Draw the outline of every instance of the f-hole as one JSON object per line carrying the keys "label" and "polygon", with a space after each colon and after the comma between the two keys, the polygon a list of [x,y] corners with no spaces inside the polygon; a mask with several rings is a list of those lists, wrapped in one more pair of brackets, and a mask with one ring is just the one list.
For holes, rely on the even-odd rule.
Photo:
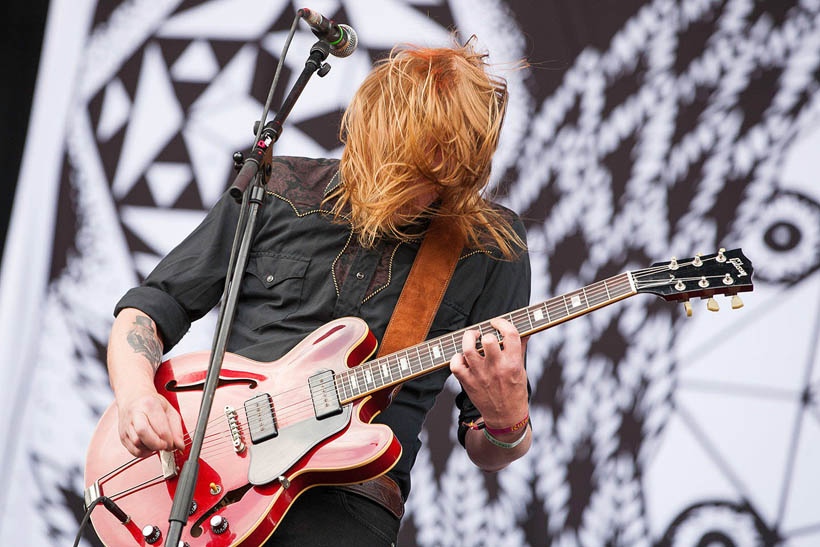
{"label": "f-hole", "polygon": [[[165,384],[165,389],[170,392],[203,391],[205,382],[204,381],[183,385],[178,385],[176,380],[170,380]],[[255,389],[259,383],[255,380],[246,378],[219,378],[217,385],[217,388],[235,384],[247,384],[250,389]]]}

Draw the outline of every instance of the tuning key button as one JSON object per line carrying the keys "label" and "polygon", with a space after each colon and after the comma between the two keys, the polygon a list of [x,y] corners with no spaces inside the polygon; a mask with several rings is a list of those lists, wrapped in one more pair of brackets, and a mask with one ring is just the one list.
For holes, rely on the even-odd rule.
{"label": "tuning key button", "polygon": [[734,281],[732,277],[729,273],[726,273],[722,281],[725,285],[729,285],[733,284]]}
{"label": "tuning key button", "polygon": [[741,308],[745,305],[739,296],[739,295],[735,294],[732,298],[731,303],[732,309],[737,309]]}
{"label": "tuning key button", "polygon": [[153,544],[157,542],[161,537],[161,532],[159,528],[155,525],[150,525],[150,524],[143,527],[142,532],[143,537],[146,543]]}
{"label": "tuning key button", "polygon": [[685,284],[680,280],[678,280],[674,287],[676,290],[681,291],[685,290],[686,288]]}
{"label": "tuning key button", "polygon": [[710,297],[707,301],[707,309],[711,311],[715,312],[719,311],[719,305],[716,300],[712,297]]}
{"label": "tuning key button", "polygon": [[693,260],[692,264],[696,267],[700,267],[703,263],[701,258],[702,254],[703,253],[697,253]]}
{"label": "tuning key button", "polygon": [[214,515],[210,520],[210,525],[213,533],[217,534],[221,534],[225,532],[228,528],[228,522],[225,518],[220,515]]}
{"label": "tuning key button", "polygon": [[725,248],[720,248],[718,253],[716,257],[716,261],[720,263],[722,263],[726,261],[727,260],[725,254]]}
{"label": "tuning key button", "polygon": [[705,276],[702,276],[698,283],[699,286],[703,288],[705,288],[709,286],[709,282],[706,278]]}
{"label": "tuning key button", "polygon": [[688,317],[692,317],[693,313],[692,306],[689,300],[687,300],[683,302],[687,318]]}
{"label": "tuning key button", "polygon": [[675,256],[672,256],[669,265],[669,269],[672,270],[676,270],[680,267]]}

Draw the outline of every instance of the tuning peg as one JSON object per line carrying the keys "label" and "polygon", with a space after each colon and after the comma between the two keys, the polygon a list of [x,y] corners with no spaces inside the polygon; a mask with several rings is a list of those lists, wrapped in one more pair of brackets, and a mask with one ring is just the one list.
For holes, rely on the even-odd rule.
{"label": "tuning peg", "polygon": [[720,263],[722,263],[726,261],[725,250],[725,248],[720,248],[718,253],[716,257],[716,261]]}
{"label": "tuning peg", "polygon": [[692,317],[693,313],[692,306],[689,300],[685,300],[683,303],[685,310],[686,316],[688,317]]}
{"label": "tuning peg", "polygon": [[697,253],[692,262],[692,266],[698,267],[702,266],[703,263],[701,258],[702,254],[703,253]]}
{"label": "tuning peg", "polygon": [[732,309],[737,309],[741,308],[745,305],[739,296],[740,295],[734,294],[731,300],[731,305]]}
{"label": "tuning peg", "polygon": [[672,256],[668,267],[669,267],[670,270],[676,270],[680,267],[675,256]]}
{"label": "tuning peg", "polygon": [[715,312],[719,311],[719,305],[716,300],[712,297],[709,297],[707,301],[707,310]]}

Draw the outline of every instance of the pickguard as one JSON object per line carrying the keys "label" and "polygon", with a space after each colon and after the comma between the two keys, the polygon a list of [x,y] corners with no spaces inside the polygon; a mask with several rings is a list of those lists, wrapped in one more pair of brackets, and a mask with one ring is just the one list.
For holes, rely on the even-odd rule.
{"label": "pickguard", "polygon": [[281,476],[301,458],[320,442],[344,429],[350,421],[352,409],[352,404],[346,404],[341,414],[325,418],[321,420],[311,419],[305,420],[281,429],[277,437],[249,446],[250,456],[248,479],[251,484],[260,485],[269,483]]}

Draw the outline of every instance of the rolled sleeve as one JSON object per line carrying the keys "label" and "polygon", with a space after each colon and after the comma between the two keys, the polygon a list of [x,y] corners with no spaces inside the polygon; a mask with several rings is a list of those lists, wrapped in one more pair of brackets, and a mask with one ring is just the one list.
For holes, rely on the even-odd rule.
{"label": "rolled sleeve", "polygon": [[140,286],[130,289],[116,304],[114,313],[116,317],[124,308],[133,308],[138,309],[153,319],[156,324],[166,352],[180,341],[190,328],[191,322],[184,308],[168,293],[156,288],[148,286]]}
{"label": "rolled sleeve", "polygon": [[221,296],[237,219],[239,207],[226,192],[197,228],[166,256],[159,263],[140,286],[130,289],[115,306],[115,316],[124,308],[135,308],[141,310],[154,320],[164,344],[164,352],[170,351],[188,331],[192,322],[202,317],[217,304]]}

